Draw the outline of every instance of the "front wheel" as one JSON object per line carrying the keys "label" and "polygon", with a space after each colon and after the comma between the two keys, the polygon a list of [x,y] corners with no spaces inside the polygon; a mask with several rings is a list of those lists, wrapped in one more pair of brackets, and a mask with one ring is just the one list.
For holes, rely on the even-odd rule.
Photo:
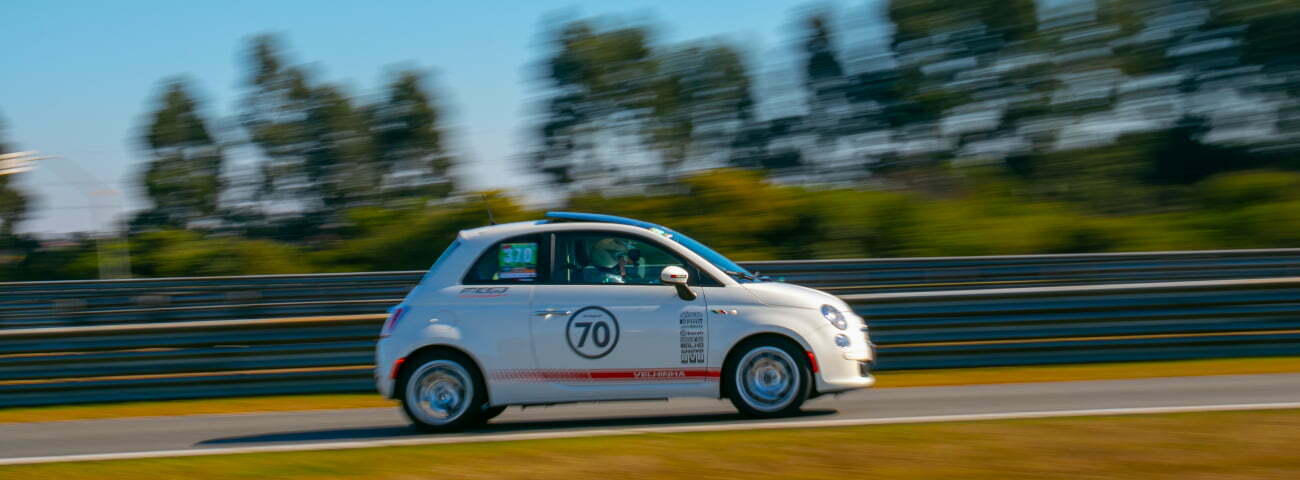
{"label": "front wheel", "polygon": [[506,410],[507,406],[496,406],[494,407],[488,407],[484,408],[481,414],[483,421],[489,421],[499,416]]}
{"label": "front wheel", "polygon": [[403,394],[401,398],[404,412],[418,429],[433,432],[453,431],[482,423],[485,419],[482,414],[486,396],[483,379],[473,364],[462,356],[450,353],[439,352],[420,357],[417,367],[402,375]]}
{"label": "front wheel", "polygon": [[789,341],[778,339],[761,339],[741,345],[724,370],[729,373],[724,379],[729,399],[742,414],[752,417],[765,418],[781,417],[796,414],[811,392],[812,375],[808,366],[802,360],[801,349]]}

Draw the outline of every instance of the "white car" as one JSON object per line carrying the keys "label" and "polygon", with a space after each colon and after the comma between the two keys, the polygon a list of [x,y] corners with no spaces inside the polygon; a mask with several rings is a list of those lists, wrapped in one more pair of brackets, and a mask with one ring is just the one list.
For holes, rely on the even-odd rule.
{"label": "white car", "polygon": [[694,397],[728,398],[742,414],[761,418],[795,414],[807,398],[872,386],[874,353],[865,324],[842,300],[824,292],[758,277],[697,241],[662,226],[621,217],[551,211],[545,220],[496,225],[462,231],[419,283],[389,315],[377,343],[375,377],[381,394],[401,400],[405,412],[417,427],[432,431],[452,430],[484,422],[511,405],[537,405],[573,402]]}

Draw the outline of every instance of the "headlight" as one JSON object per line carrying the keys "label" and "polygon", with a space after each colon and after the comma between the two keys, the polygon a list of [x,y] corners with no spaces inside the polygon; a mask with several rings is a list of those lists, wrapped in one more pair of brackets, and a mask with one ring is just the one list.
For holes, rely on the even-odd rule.
{"label": "headlight", "polygon": [[841,312],[833,306],[827,305],[823,305],[821,308],[821,313],[826,320],[836,327],[841,330],[847,329],[847,321]]}

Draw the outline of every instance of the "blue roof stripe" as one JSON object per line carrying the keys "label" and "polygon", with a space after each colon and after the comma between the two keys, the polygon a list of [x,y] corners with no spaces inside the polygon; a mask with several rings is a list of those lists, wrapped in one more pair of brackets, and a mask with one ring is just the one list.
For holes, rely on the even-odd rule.
{"label": "blue roof stripe", "polygon": [[575,212],[566,212],[554,211],[545,213],[545,218],[560,220],[579,221],[620,224],[640,227],[643,228],[657,228],[663,230],[667,230],[666,228],[649,222],[623,217],[611,215],[587,213]]}

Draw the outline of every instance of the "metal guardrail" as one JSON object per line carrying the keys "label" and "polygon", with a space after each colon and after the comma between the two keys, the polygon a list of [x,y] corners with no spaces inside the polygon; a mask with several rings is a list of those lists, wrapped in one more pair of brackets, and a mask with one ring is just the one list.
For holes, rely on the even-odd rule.
{"label": "metal guardrail", "polygon": [[370,375],[375,338],[384,314],[327,317],[217,321],[0,330],[0,407],[154,399],[168,399],[289,393],[362,391],[373,388]]}
{"label": "metal guardrail", "polygon": [[1116,283],[1160,282],[1171,281],[1283,277],[1300,275],[1300,249],[1256,249],[1195,251],[1032,255],[879,259],[769,261],[744,263],[746,267],[787,281],[842,294],[894,291],[916,291]]}
{"label": "metal guardrail", "polygon": [[236,318],[275,318],[326,315],[384,313],[389,306],[397,303],[419,280],[424,272],[399,271],[360,273],[208,277],[9,283],[0,283],[0,329],[55,325],[95,325],[216,320]]}
{"label": "metal guardrail", "polygon": [[[873,339],[880,347],[880,370],[1300,354],[1300,277],[1281,278],[862,294],[842,296],[870,323]],[[289,393],[371,391],[372,347],[383,315],[364,314],[321,317],[30,328],[0,330],[0,406],[7,406]]]}
{"label": "metal guardrail", "polygon": [[1284,355],[1300,355],[1300,277],[1281,278],[999,289],[946,292],[923,292],[849,295],[843,296],[872,327],[872,338],[882,347],[880,369],[905,369],[1074,363]]}
{"label": "metal guardrail", "polygon": [[[0,329],[61,325],[90,325],[175,322],[243,318],[274,318],[324,315],[382,313],[386,307],[395,303],[423,276],[422,270],[366,273],[138,279],[131,280],[0,283]],[[918,291],[1188,280],[1300,276],[1300,249],[1274,249],[1270,250],[1244,250],[1047,255],[747,262],[745,266],[787,281],[823,289],[840,295],[874,292]]]}

